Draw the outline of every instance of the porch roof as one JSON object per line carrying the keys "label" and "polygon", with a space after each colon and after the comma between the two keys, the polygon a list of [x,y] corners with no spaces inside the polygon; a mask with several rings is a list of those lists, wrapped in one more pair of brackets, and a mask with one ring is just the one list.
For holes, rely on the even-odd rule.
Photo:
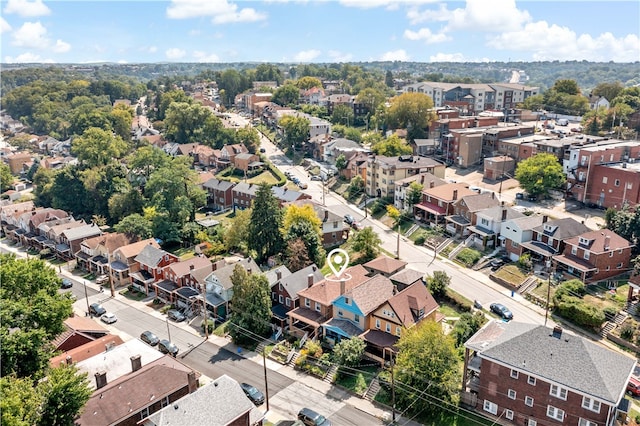
{"label": "porch roof", "polygon": [[446,221],[451,222],[457,225],[462,226],[467,226],[471,224],[471,223],[468,219],[463,216],[459,215],[450,215],[445,218]]}
{"label": "porch roof", "polygon": [[288,312],[287,315],[299,321],[317,328],[321,325],[319,321],[324,317],[320,312],[304,307],[298,307]]}
{"label": "porch roof", "polygon": [[395,345],[399,338],[400,337],[378,330],[369,329],[360,336],[367,342],[371,344],[380,348],[391,348]]}
{"label": "porch roof", "polygon": [[164,280],[155,284],[156,287],[170,293],[177,289],[178,287],[176,284],[168,280]]}
{"label": "porch roof", "polygon": [[344,337],[349,338],[360,335],[363,331],[348,320],[332,318],[332,319],[323,324],[324,327]]}
{"label": "porch roof", "polygon": [[475,226],[471,225],[473,226],[468,226],[467,228],[470,232],[478,234],[482,236],[491,237],[496,235],[496,233],[492,230],[479,226]]}
{"label": "porch roof", "polygon": [[545,257],[549,257],[556,254],[556,250],[546,244],[538,241],[530,241],[528,242],[524,242],[520,244],[525,248],[541,255]]}
{"label": "porch roof", "polygon": [[176,292],[174,293],[179,294],[177,295],[186,299],[190,299],[191,298],[199,295],[198,291],[190,287],[186,286],[185,287],[181,287],[174,291]]}
{"label": "porch roof", "polygon": [[422,210],[435,215],[439,216],[444,215],[445,211],[445,208],[437,206],[430,204],[418,203],[420,204],[415,204],[415,207]]}
{"label": "porch roof", "polygon": [[569,266],[579,270],[583,272],[588,272],[598,270],[594,266],[587,262],[581,259],[573,257],[569,257],[565,255],[560,255],[558,256],[554,256],[554,260],[567,266]]}
{"label": "porch roof", "polygon": [[150,284],[154,281],[154,277],[152,276],[147,276],[142,272],[147,272],[142,270],[141,271],[135,272],[130,274],[131,277],[136,280],[143,283]]}

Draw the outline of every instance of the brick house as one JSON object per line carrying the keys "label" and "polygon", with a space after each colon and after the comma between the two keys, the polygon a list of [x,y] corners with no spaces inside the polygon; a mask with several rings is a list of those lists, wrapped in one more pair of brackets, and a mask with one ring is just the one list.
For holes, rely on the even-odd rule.
{"label": "brick house", "polygon": [[116,287],[132,284],[140,290],[148,294],[148,287],[154,280],[153,276],[149,274],[145,271],[141,271],[140,265],[135,259],[146,246],[150,245],[158,249],[160,246],[153,237],[148,239],[139,241],[116,249],[113,253],[110,265],[110,279]]}
{"label": "brick house", "polygon": [[309,338],[319,337],[320,330],[322,323],[333,316],[333,307],[332,302],[347,290],[369,279],[368,272],[361,264],[347,268],[342,277],[348,277],[343,286],[341,282],[325,279],[312,286],[298,292],[299,303],[298,307],[287,312],[289,329],[292,334],[298,337],[302,337],[305,333],[309,333]]}
{"label": "brick house", "polygon": [[240,153],[236,155],[233,161],[234,168],[241,170],[246,173],[247,172],[258,170],[263,167],[264,163],[260,162],[260,158],[256,154],[252,154],[247,152],[248,153]]}
{"label": "brick house", "polygon": [[220,157],[217,158],[216,162],[216,166],[218,169],[222,169],[234,164],[234,161],[237,154],[248,153],[248,149],[242,144],[231,144],[223,146],[220,150]]}
{"label": "brick house", "polygon": [[112,259],[112,255],[117,248],[125,246],[131,243],[131,237],[122,233],[106,233],[95,237],[86,239],[80,245],[80,249],[75,254],[78,266],[81,268],[99,275],[108,273],[108,268]]}
{"label": "brick house", "polygon": [[484,178],[492,180],[497,180],[507,174],[512,176],[514,172],[515,168],[515,160],[508,156],[498,156],[494,157],[484,158]]}
{"label": "brick house", "polygon": [[343,170],[340,171],[340,174],[348,180],[353,180],[356,176],[360,176],[363,180],[363,182],[366,182],[366,173],[367,167],[366,167],[369,154],[362,152],[353,152],[346,156],[347,161],[346,166]]}
{"label": "brick house", "polygon": [[522,243],[523,253],[530,252],[534,261],[545,263],[553,256],[563,252],[565,245],[565,240],[591,231],[591,229],[582,223],[572,218],[564,218],[548,221],[532,229],[533,232],[531,241]]}
{"label": "brick house", "polygon": [[453,203],[463,196],[478,194],[474,191],[470,190],[466,184],[460,183],[449,183],[442,185],[423,189],[422,194],[422,201],[414,206],[414,214],[417,220],[438,224],[443,222],[444,217],[454,214]]}
{"label": "brick house", "polygon": [[616,276],[628,271],[630,266],[631,251],[634,245],[609,229],[602,229],[584,233],[564,241],[565,245],[564,250],[561,254],[553,256],[553,266],[556,272],[579,278],[584,282],[593,282]]}
{"label": "brick house", "polygon": [[389,277],[392,282],[396,287],[397,291],[401,291],[410,286],[417,283],[423,283],[424,274],[416,270],[408,268],[404,268]]}
{"label": "brick house", "polygon": [[299,292],[312,286],[323,279],[324,277],[319,268],[313,264],[281,278],[274,282],[271,286],[272,312],[275,320],[279,322],[284,327],[287,317],[287,312],[299,306]]}
{"label": "brick house", "polygon": [[[250,208],[260,186],[256,184],[252,184],[244,182],[240,182],[232,188],[233,204],[234,209],[236,208],[243,209]],[[273,194],[278,200],[281,207],[286,203],[304,199],[311,199],[310,195],[283,187],[272,186],[271,190]]]}
{"label": "brick house", "polygon": [[72,259],[79,250],[80,252],[80,244],[86,239],[101,235],[103,233],[99,226],[95,224],[85,224],[85,225],[62,231],[60,235],[60,239],[55,248],[57,255],[62,259]]}
{"label": "brick house", "polygon": [[414,182],[422,186],[422,188],[431,188],[446,184],[445,180],[437,177],[430,173],[425,172],[395,181],[394,200],[394,206],[402,212],[404,211],[408,211],[410,207],[409,201],[407,196],[410,186]]}
{"label": "brick house", "polygon": [[512,261],[517,261],[523,252],[522,243],[531,241],[534,228],[547,222],[548,216],[533,215],[531,216],[524,216],[506,220],[501,223],[500,236],[501,246],[506,250],[507,254]]}
{"label": "brick house", "polygon": [[395,190],[395,181],[425,172],[430,173],[442,179],[444,178],[445,170],[445,165],[431,158],[412,156],[414,155],[404,155],[396,157],[390,157],[375,155],[367,157],[365,188],[368,195],[374,197],[393,197]]}
{"label": "brick house", "polygon": [[453,202],[453,214],[445,217],[446,223],[446,230],[452,235],[459,235],[465,238],[470,232],[467,228],[473,223],[475,223],[477,213],[489,208],[495,207],[501,205],[497,199],[494,192],[486,192],[480,194],[476,193],[464,196]]}
{"label": "brick house", "polygon": [[369,275],[372,276],[379,274],[384,276],[389,277],[400,271],[404,270],[404,269],[407,264],[408,263],[401,260],[388,257],[389,256],[382,255],[368,262],[363,265],[366,270],[367,270]]}
{"label": "brick house", "polygon": [[491,321],[470,338],[465,344],[462,401],[496,420],[503,419],[510,424],[534,426],[541,425],[578,425],[582,426],[613,425],[620,415],[625,415],[621,404],[629,378],[637,361],[627,355],[611,350],[563,330],[559,327],[552,329],[540,325],[512,322]]}
{"label": "brick house", "polygon": [[233,188],[236,184],[229,181],[225,181],[214,178],[212,178],[203,183],[203,188],[207,193],[207,203],[216,210],[225,210],[231,208],[233,205]]}
{"label": "brick house", "polygon": [[287,205],[295,205],[299,207],[306,205],[311,205],[321,222],[321,234],[322,243],[324,248],[329,248],[341,245],[343,243],[348,239],[350,227],[344,222],[342,217],[330,211],[325,207],[309,199],[305,199],[287,203]]}

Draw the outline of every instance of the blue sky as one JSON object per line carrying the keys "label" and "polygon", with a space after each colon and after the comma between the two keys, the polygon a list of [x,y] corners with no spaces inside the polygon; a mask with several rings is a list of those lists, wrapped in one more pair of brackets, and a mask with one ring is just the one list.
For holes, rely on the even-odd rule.
{"label": "blue sky", "polygon": [[205,0],[138,1],[98,0],[90,1],[0,0],[1,62],[6,63],[41,62],[68,63],[112,62],[130,63],[169,62],[333,62],[390,60],[428,62],[451,61],[504,61],[577,60],[631,62],[640,60],[640,2],[636,0],[620,1],[470,0],[462,1],[406,0],[267,0],[263,1]]}

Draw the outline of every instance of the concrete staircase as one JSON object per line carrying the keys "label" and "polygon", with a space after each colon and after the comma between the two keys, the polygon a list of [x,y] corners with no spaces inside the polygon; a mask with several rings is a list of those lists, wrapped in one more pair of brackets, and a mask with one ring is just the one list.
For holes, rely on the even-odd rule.
{"label": "concrete staircase", "polygon": [[616,324],[610,321],[607,321],[603,327],[601,329],[599,333],[600,335],[601,336],[606,338],[607,335],[616,328]]}
{"label": "concrete staircase", "polygon": [[267,341],[263,341],[256,347],[255,352],[259,354],[262,354],[265,348],[269,342]]}
{"label": "concrete staircase", "polygon": [[323,381],[327,383],[332,384],[335,378],[335,376],[338,370],[338,366],[334,364],[333,364],[327,372],[327,373],[324,378]]}
{"label": "concrete staircase", "polygon": [[538,282],[538,278],[534,275],[529,277],[518,287],[517,292],[520,294],[525,294],[537,286]]}
{"label": "concrete staircase", "polygon": [[410,237],[413,233],[419,229],[420,229],[420,225],[416,224],[412,225],[404,234],[405,237]]}
{"label": "concrete staircase", "polygon": [[371,382],[368,388],[363,397],[364,399],[368,401],[372,401],[375,397],[379,391],[381,387],[379,381],[377,377],[375,377]]}
{"label": "concrete staircase", "polygon": [[296,361],[300,355],[298,351],[293,350],[291,351],[294,353],[290,354],[290,358],[287,364],[287,365],[291,367],[295,367]]}

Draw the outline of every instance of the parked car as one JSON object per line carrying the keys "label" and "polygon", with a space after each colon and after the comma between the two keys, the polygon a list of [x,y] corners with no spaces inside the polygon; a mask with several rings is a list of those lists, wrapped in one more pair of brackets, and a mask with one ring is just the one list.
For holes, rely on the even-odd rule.
{"label": "parked car", "polygon": [[491,270],[495,271],[499,269],[502,265],[503,266],[505,262],[501,258],[497,258],[490,261]]}
{"label": "parked car", "polygon": [[241,383],[241,387],[244,392],[249,399],[257,406],[263,404],[265,400],[263,393],[253,386],[249,384],[245,383]]}
{"label": "parked car", "polygon": [[260,152],[262,153],[266,153],[266,149],[264,148],[260,148]]}
{"label": "parked car", "polygon": [[175,344],[166,339],[161,339],[158,344],[158,348],[162,353],[167,354],[171,354],[172,356],[176,357],[179,351],[179,350]]}
{"label": "parked car", "polygon": [[109,277],[106,275],[99,275],[96,279],[96,284],[101,285],[108,282],[109,281]]}
{"label": "parked car", "polygon": [[344,216],[344,222],[345,222],[350,225],[355,221],[354,217],[351,215],[348,214]]}
{"label": "parked car", "polygon": [[92,303],[89,308],[89,312],[91,316],[101,316],[106,313],[106,310],[101,304],[97,303]]}
{"label": "parked car", "polygon": [[168,318],[176,322],[180,322],[185,320],[187,318],[186,317],[183,313],[176,309],[172,309],[167,312]]}
{"label": "parked car", "polygon": [[301,181],[296,184],[300,187],[299,188],[303,189],[307,189],[308,188],[308,184],[305,182]]}
{"label": "parked car", "polygon": [[513,315],[511,311],[505,306],[499,303],[492,303],[490,306],[490,310],[501,317],[502,318],[506,320],[510,320],[513,319]]}
{"label": "parked car", "polygon": [[150,331],[145,331],[140,335],[140,339],[151,346],[155,346],[159,344],[159,339],[155,334]]}
{"label": "parked car", "polygon": [[61,288],[64,289],[69,289],[73,287],[73,282],[70,280],[66,278],[64,278],[62,279]]}
{"label": "parked car", "polygon": [[360,222],[354,221],[351,223],[351,227],[356,230],[359,231],[363,229],[364,227]]}
{"label": "parked car", "polygon": [[312,181],[322,181],[322,176],[318,175],[312,175],[310,179]]}
{"label": "parked car", "polygon": [[108,324],[112,324],[116,322],[117,320],[117,318],[115,314],[110,312],[107,312],[101,316],[101,321],[106,323]]}
{"label": "parked car", "polygon": [[636,379],[632,376],[629,381],[626,389],[628,394],[638,397],[640,397],[640,380]]}
{"label": "parked car", "polygon": [[298,414],[298,420],[301,420],[305,425],[310,426],[330,426],[332,425],[331,421],[330,421],[323,416],[316,412],[308,408],[302,408]]}
{"label": "parked car", "polygon": [[520,192],[518,193],[516,193],[516,199],[523,200],[524,198],[524,194]]}

